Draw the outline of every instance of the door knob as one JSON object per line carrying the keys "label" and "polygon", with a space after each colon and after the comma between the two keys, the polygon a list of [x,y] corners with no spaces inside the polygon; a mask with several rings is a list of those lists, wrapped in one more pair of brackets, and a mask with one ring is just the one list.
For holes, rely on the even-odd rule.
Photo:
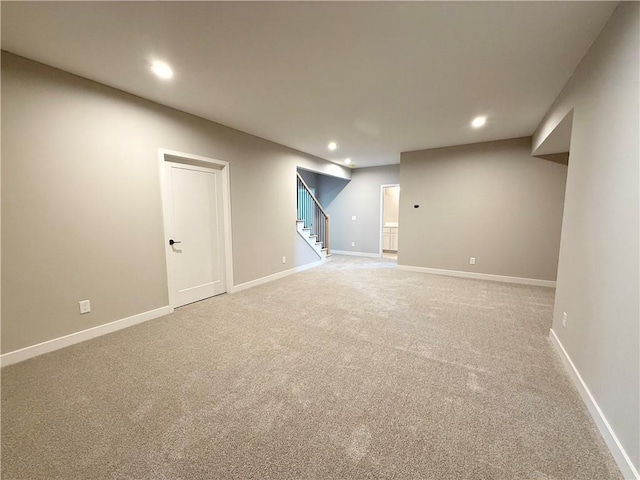
{"label": "door knob", "polygon": [[172,239],[169,240],[169,245],[174,246],[172,245],[182,243],[181,241],[175,241]]}

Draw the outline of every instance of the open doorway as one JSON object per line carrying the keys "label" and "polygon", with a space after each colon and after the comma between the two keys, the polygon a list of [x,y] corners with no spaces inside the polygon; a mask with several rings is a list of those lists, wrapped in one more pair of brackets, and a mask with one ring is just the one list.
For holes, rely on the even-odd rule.
{"label": "open doorway", "polygon": [[381,257],[397,260],[399,231],[399,200],[400,188],[398,184],[381,185],[381,230],[380,253]]}

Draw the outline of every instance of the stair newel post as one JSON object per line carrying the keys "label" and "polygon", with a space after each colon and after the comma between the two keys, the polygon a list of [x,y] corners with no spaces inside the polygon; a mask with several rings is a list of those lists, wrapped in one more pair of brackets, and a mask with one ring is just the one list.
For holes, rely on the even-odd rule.
{"label": "stair newel post", "polygon": [[325,222],[325,238],[326,244],[325,244],[327,256],[328,255],[330,254],[330,215],[326,213]]}
{"label": "stair newel post", "polygon": [[319,223],[320,231],[320,241],[322,242],[323,246],[326,245],[325,231],[325,223],[324,218],[325,217],[321,216],[322,220],[324,220]]}

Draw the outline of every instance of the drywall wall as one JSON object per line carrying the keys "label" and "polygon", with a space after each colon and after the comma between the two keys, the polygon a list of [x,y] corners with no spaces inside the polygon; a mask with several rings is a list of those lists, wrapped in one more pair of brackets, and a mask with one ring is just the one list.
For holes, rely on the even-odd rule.
{"label": "drywall wall", "polygon": [[[526,138],[402,153],[400,175],[401,192],[400,203],[401,233],[399,237],[399,264],[404,265],[555,281],[559,246],[564,192],[567,166],[530,156],[531,138]],[[476,257],[476,265],[470,265],[470,257]]]}
{"label": "drywall wall", "polygon": [[296,235],[295,244],[294,261],[293,265],[297,266],[306,265],[312,263],[317,262],[321,260],[320,256],[317,254],[315,250],[296,230],[295,235]]}
{"label": "drywall wall", "polygon": [[[621,2],[605,27],[537,129],[532,142],[534,153],[562,119],[573,109],[573,121],[570,145],[570,156],[560,251],[553,329],[635,467],[640,471],[640,369],[639,244],[640,72],[640,5],[636,2]],[[562,328],[562,312],[568,313],[567,327]]]}
{"label": "drywall wall", "polygon": [[[331,249],[336,250],[375,254],[380,254],[381,230],[381,186],[385,184],[399,184],[399,165],[353,169],[350,182],[321,175],[319,177],[319,186],[320,202],[331,217]],[[357,220],[351,220],[354,215]],[[350,245],[355,241],[355,246]]]}
{"label": "drywall wall", "polygon": [[298,172],[308,187],[317,193],[318,183],[318,174],[304,169],[298,168]]}
{"label": "drywall wall", "polygon": [[[300,166],[349,179],[350,170],[244,133],[124,93],[2,51],[2,353],[7,352],[168,305],[158,153],[158,147],[218,159],[230,162],[234,279],[236,285],[299,266],[281,262],[282,255],[292,260],[296,257],[296,168]],[[92,313],[79,316],[78,300],[91,299]]]}

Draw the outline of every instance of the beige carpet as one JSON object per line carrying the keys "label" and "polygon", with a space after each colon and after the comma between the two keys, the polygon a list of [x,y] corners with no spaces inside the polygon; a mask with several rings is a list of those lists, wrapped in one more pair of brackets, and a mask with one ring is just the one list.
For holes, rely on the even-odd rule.
{"label": "beige carpet", "polygon": [[548,340],[553,297],[551,289],[427,275],[398,271],[390,261],[335,256],[330,264],[237,294],[222,296],[178,309],[174,314],[7,368],[2,370],[2,479],[375,479],[577,479],[600,480],[622,478]]}

